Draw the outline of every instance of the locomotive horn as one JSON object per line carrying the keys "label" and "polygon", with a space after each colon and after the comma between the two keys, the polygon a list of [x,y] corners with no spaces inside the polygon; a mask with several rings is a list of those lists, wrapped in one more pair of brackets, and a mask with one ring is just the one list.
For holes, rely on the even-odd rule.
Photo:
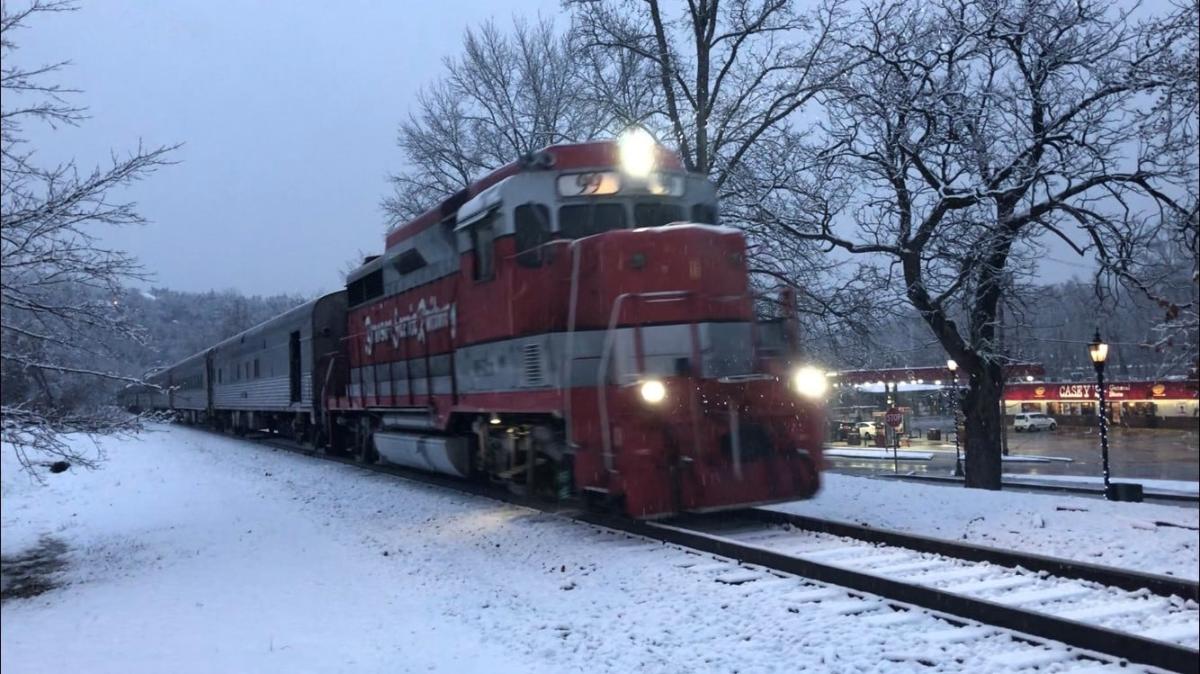
{"label": "locomotive horn", "polygon": [[552,168],[555,164],[555,160],[554,156],[547,152],[542,151],[525,153],[520,156],[518,162],[520,167],[524,169],[543,170]]}

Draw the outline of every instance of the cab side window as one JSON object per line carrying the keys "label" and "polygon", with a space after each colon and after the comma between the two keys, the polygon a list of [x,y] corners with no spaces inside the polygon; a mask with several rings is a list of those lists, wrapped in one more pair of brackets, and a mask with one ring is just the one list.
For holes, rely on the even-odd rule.
{"label": "cab side window", "polygon": [[543,258],[541,246],[550,240],[551,236],[549,217],[549,210],[545,205],[532,203],[519,205],[514,212],[515,243],[518,254],[517,263],[525,267],[537,267],[542,264]]}
{"label": "cab side window", "polygon": [[495,252],[494,248],[495,226],[495,215],[491,214],[471,226],[471,239],[474,256],[473,278],[477,281],[484,281],[492,279],[495,274]]}

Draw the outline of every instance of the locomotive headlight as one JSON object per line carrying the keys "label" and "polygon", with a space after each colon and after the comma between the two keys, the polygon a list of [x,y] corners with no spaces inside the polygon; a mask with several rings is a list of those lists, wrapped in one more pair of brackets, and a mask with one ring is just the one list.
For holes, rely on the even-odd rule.
{"label": "locomotive headlight", "polygon": [[655,158],[656,142],[646,130],[639,127],[632,127],[621,134],[618,140],[619,159],[623,171],[632,177],[641,178],[649,177],[655,166]]}
{"label": "locomotive headlight", "polygon": [[639,392],[643,400],[647,403],[654,405],[662,402],[666,397],[666,388],[662,381],[652,379],[642,382],[639,388]]}
{"label": "locomotive headlight", "polygon": [[824,373],[813,367],[802,367],[795,372],[793,376],[793,384],[797,392],[804,396],[815,399],[822,398],[826,393],[828,386]]}

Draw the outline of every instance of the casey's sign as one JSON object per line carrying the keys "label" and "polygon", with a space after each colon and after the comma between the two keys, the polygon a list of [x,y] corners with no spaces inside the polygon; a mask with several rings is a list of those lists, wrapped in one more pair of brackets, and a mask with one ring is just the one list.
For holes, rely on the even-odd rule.
{"label": "casey's sign", "polygon": [[[1197,382],[1123,382],[1106,385],[1106,397],[1111,400],[1197,399]],[[1097,400],[1096,384],[1070,383],[1057,384],[1051,383],[1015,384],[1006,385],[1005,400],[1018,401]]]}
{"label": "casey's sign", "polygon": [[1058,395],[1060,399],[1090,399],[1095,397],[1095,386],[1088,384],[1072,384],[1070,385],[1063,385],[1058,387]]}

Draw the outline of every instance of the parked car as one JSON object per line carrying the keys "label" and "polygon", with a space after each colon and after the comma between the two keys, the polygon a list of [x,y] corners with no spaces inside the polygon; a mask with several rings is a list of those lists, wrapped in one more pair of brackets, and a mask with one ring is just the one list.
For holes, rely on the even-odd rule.
{"label": "parked car", "polygon": [[835,422],[834,428],[835,440],[844,441],[848,441],[851,434],[856,432],[855,424],[852,422],[844,421]]}
{"label": "parked car", "polygon": [[1057,424],[1053,418],[1041,413],[1024,413],[1015,415],[1014,430],[1018,432],[1023,431],[1056,430]]}
{"label": "parked car", "polygon": [[870,421],[864,421],[855,423],[855,428],[858,432],[863,440],[869,442],[877,435],[881,434],[882,431],[880,427],[876,422]]}

